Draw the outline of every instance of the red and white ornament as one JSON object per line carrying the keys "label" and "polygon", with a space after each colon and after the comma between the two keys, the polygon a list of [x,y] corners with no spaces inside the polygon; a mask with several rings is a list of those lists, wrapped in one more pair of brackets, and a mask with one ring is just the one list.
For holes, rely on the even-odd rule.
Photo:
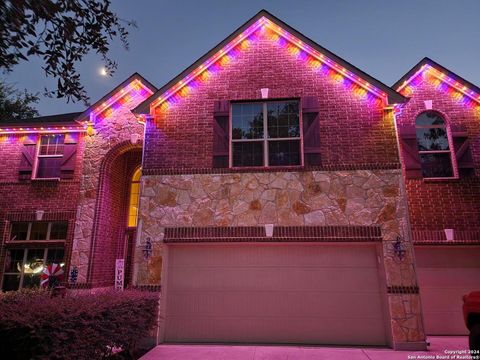
{"label": "red and white ornament", "polygon": [[41,275],[41,286],[48,286],[49,281],[51,276],[55,277],[60,279],[64,272],[60,264],[52,263],[52,264],[45,267],[42,274]]}

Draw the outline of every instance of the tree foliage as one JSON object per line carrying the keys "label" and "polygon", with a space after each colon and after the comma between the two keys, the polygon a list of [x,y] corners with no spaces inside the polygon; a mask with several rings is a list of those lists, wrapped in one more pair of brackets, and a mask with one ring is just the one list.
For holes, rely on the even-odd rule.
{"label": "tree foliage", "polygon": [[27,90],[21,91],[15,89],[12,85],[0,80],[0,122],[8,120],[17,120],[34,117],[39,115],[34,105],[39,101],[38,95],[27,92]]}
{"label": "tree foliage", "polygon": [[48,76],[57,79],[57,89],[45,89],[47,95],[59,98],[65,97],[69,101],[82,101],[88,105],[88,98],[76,66],[89,52],[95,52],[101,56],[105,64],[106,71],[111,75],[118,65],[108,57],[110,44],[115,38],[119,38],[124,48],[128,49],[128,27],[136,26],[134,22],[123,20],[112,11],[110,0],[2,0],[0,4],[0,67],[7,71],[11,71],[15,65],[32,57],[40,57],[43,62],[42,68]]}

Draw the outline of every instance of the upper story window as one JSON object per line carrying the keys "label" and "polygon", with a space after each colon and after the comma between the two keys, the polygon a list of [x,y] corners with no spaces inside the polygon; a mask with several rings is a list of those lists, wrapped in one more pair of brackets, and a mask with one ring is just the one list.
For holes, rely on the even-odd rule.
{"label": "upper story window", "polygon": [[454,177],[454,169],[452,163],[452,154],[446,122],[439,114],[433,111],[428,111],[420,114],[416,119],[416,136],[420,158],[422,172],[423,178],[445,178]]}
{"label": "upper story window", "polygon": [[131,183],[130,192],[129,210],[128,217],[128,227],[136,227],[138,222],[138,214],[140,195],[140,188],[141,168],[138,168],[133,174]]}
{"label": "upper story window", "polygon": [[56,134],[54,135],[41,135],[40,142],[38,148],[36,172],[35,177],[38,178],[60,178],[61,167],[64,150],[64,145],[65,135],[61,134]]}
{"label": "upper story window", "polygon": [[277,101],[242,103],[233,103],[231,117],[231,157],[230,164],[234,167],[273,166],[293,166],[302,164],[300,120],[299,102],[294,100]]}
{"label": "upper story window", "polygon": [[37,222],[12,222],[9,241],[38,241],[61,240],[66,240],[67,237],[68,221],[43,222],[35,221]]}
{"label": "upper story window", "polygon": [[77,153],[78,133],[66,133],[64,134],[50,134],[26,136],[19,165],[19,178],[23,180],[32,179],[73,179],[77,158]]}

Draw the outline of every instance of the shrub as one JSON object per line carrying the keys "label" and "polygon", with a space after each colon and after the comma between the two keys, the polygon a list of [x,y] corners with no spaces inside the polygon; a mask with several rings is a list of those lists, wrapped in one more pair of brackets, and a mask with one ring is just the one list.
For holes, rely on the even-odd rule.
{"label": "shrub", "polygon": [[49,292],[44,290],[31,290],[0,294],[0,359],[103,359],[111,356],[113,348],[120,348],[131,353],[135,350],[137,344],[148,336],[156,322],[158,297],[151,293],[132,291],[104,291],[94,294],[69,293],[64,298],[60,297],[51,298]]}

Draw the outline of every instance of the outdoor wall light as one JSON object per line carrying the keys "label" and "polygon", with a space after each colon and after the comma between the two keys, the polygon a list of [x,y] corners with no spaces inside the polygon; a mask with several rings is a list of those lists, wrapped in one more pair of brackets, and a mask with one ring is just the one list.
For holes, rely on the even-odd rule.
{"label": "outdoor wall light", "polygon": [[406,252],[406,250],[402,242],[400,237],[397,237],[397,238],[394,244],[393,245],[394,255],[401,261],[405,258]]}
{"label": "outdoor wall light", "polygon": [[35,216],[37,221],[41,221],[43,218],[43,216],[45,212],[44,210],[36,210],[35,212]]}
{"label": "outdoor wall light", "polygon": [[145,260],[147,260],[151,257],[153,250],[151,239],[150,237],[147,237],[143,248],[142,250],[144,257]]}
{"label": "outdoor wall light", "polygon": [[265,228],[266,236],[268,237],[272,237],[273,235],[274,224],[265,224]]}
{"label": "outdoor wall light", "polygon": [[130,136],[130,141],[132,145],[138,144],[137,143],[140,137],[140,135],[135,133],[132,133]]}
{"label": "outdoor wall light", "polygon": [[447,242],[448,241],[453,241],[454,239],[454,229],[444,229],[445,234]]}
{"label": "outdoor wall light", "polygon": [[269,96],[269,88],[261,88],[260,91],[261,89],[261,93],[262,99],[267,99]]}

